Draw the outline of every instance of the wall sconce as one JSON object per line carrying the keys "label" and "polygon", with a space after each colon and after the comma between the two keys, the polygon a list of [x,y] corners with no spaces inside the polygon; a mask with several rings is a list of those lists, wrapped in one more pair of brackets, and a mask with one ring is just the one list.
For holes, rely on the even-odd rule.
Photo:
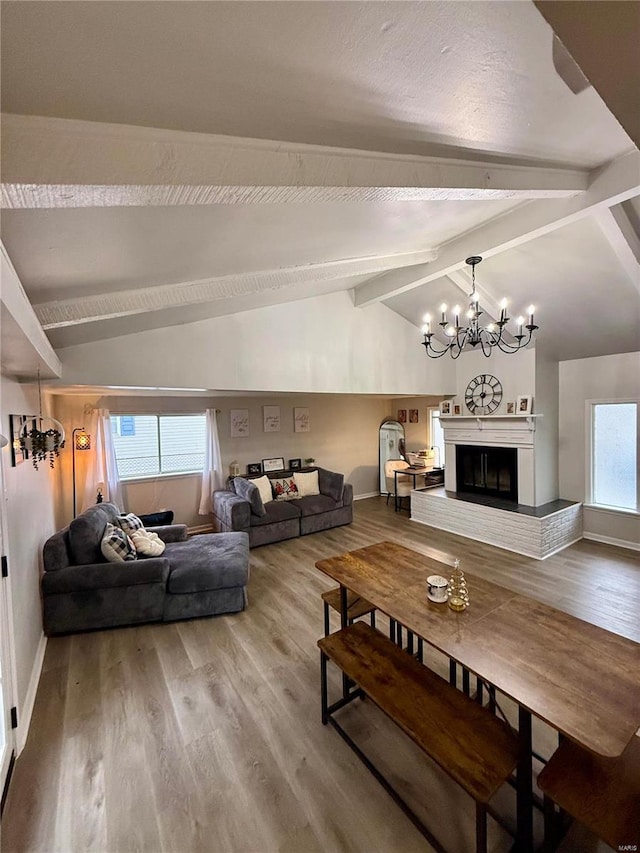
{"label": "wall sconce", "polygon": [[76,518],[76,459],[75,457],[76,451],[85,451],[91,449],[91,436],[87,434],[84,427],[72,429],[72,469],[73,491],[73,517]]}

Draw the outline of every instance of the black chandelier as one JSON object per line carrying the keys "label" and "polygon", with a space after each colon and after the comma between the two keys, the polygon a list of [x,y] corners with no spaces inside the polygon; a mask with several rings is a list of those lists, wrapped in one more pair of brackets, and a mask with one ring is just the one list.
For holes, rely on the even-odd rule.
{"label": "black chandelier", "polygon": [[444,344],[442,348],[435,347],[432,341],[434,333],[431,329],[431,314],[425,315],[424,320],[422,344],[429,357],[438,358],[448,353],[456,360],[466,347],[474,349],[479,346],[485,356],[489,357],[495,347],[505,353],[513,353],[527,346],[532,339],[533,332],[539,328],[534,322],[534,306],[530,305],[527,310],[528,322],[521,315],[515,322],[519,333],[513,335],[514,342],[507,341],[504,334],[506,325],[510,319],[507,313],[507,301],[502,299],[500,319],[485,326],[481,325],[479,320],[483,312],[480,308],[475,283],[475,266],[483,260],[481,256],[471,256],[464,261],[472,267],[472,289],[469,295],[469,307],[466,313],[468,325],[460,325],[460,306],[456,305],[453,309],[454,319],[450,325],[447,318],[447,304],[441,305],[441,320],[438,324],[443,330],[446,341],[435,341]]}

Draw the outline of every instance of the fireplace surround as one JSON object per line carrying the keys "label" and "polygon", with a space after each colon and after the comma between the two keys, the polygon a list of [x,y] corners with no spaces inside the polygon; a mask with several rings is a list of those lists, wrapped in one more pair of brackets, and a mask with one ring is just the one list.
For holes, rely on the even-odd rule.
{"label": "fireplace surround", "polygon": [[467,494],[499,498],[517,503],[518,498],[517,475],[517,447],[498,447],[456,444],[456,490],[458,494]]}

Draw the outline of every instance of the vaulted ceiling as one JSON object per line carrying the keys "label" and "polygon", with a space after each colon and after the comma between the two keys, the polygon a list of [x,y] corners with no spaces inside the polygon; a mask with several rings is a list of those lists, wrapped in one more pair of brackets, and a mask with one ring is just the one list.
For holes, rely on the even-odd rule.
{"label": "vaulted ceiling", "polygon": [[504,295],[511,296],[514,313],[534,301],[540,326],[539,344],[560,360],[640,349],[640,162],[637,148],[594,88],[586,84],[533,2],[89,2],[2,2],[2,239],[40,321],[55,348],[351,289],[358,307],[381,301],[419,327],[426,310],[464,300],[470,285],[463,260],[471,253],[485,256],[477,277],[487,314]]}

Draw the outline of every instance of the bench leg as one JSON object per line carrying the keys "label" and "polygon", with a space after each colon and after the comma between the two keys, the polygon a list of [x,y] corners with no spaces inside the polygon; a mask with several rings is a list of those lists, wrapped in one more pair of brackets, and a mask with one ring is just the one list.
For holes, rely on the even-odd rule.
{"label": "bench leg", "polygon": [[324,637],[328,636],[330,633],[330,621],[329,606],[327,602],[323,602],[324,606]]}
{"label": "bench leg", "polygon": [[530,853],[533,849],[533,817],[532,813],[533,803],[532,776],[532,728],[530,712],[519,706],[519,723],[518,727],[519,747],[519,755],[516,780],[517,806],[517,825],[516,848],[520,853]]}
{"label": "bench leg", "polygon": [[487,853],[487,816],[486,805],[476,802],[476,853]]}
{"label": "bench leg", "polygon": [[412,656],[414,652],[414,636],[413,632],[408,630],[407,633],[407,652]]}
{"label": "bench leg", "polygon": [[396,639],[396,622],[395,620],[390,618],[389,622],[390,626],[389,635],[391,641],[395,643]]}
{"label": "bench leg", "polygon": [[328,696],[327,673],[327,664],[328,658],[321,650],[320,656],[321,672],[321,720],[323,725],[327,725],[328,721],[328,716],[327,712],[328,706]]}
{"label": "bench leg", "polygon": [[463,679],[462,677],[463,690],[464,694],[468,696],[470,695],[470,674],[468,669],[463,667],[462,672]]}
{"label": "bench leg", "polygon": [[457,666],[454,660],[450,659],[449,666],[449,682],[453,687],[457,687]]}
{"label": "bench leg", "polygon": [[543,849],[544,853],[552,853],[555,849],[558,838],[557,825],[557,818],[554,803],[546,794],[543,799],[544,827],[544,842]]}
{"label": "bench leg", "polygon": [[375,610],[370,611],[370,624],[372,628],[376,628],[376,621]]}
{"label": "bench leg", "polygon": [[417,657],[420,663],[423,663],[423,639],[419,637],[417,643]]}

